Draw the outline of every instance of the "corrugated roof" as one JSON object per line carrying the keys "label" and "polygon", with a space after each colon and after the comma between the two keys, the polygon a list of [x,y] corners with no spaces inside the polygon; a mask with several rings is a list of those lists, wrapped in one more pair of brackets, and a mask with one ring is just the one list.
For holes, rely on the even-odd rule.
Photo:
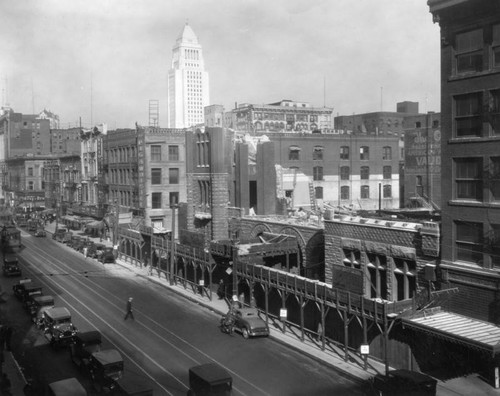
{"label": "corrugated roof", "polygon": [[451,341],[462,343],[495,354],[500,352],[500,327],[488,322],[477,320],[472,318],[449,312],[443,311],[439,311],[434,313],[411,318],[403,318],[403,322],[406,326],[430,333],[447,339]]}

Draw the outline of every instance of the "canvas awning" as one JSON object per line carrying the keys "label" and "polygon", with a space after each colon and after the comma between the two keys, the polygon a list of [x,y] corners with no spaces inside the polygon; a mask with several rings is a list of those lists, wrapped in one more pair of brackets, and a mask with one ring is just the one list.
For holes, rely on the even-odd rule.
{"label": "canvas awning", "polygon": [[473,348],[488,352],[494,355],[500,352],[500,327],[490,323],[453,313],[444,311],[437,311],[437,312],[416,317],[402,319],[404,326],[417,330],[445,339],[449,341],[463,344]]}
{"label": "canvas awning", "polygon": [[85,223],[85,227],[93,229],[97,229],[100,230],[105,228],[106,227],[105,222],[101,220],[102,221],[92,221],[86,224]]}

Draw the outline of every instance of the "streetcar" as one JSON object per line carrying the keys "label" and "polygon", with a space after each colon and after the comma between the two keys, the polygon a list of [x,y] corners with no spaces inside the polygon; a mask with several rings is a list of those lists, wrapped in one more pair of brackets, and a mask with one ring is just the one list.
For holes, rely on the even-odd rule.
{"label": "streetcar", "polygon": [[20,250],[22,245],[21,236],[21,232],[16,226],[11,223],[5,222],[7,223],[0,223],[0,249],[3,253],[3,254],[7,253],[16,252]]}

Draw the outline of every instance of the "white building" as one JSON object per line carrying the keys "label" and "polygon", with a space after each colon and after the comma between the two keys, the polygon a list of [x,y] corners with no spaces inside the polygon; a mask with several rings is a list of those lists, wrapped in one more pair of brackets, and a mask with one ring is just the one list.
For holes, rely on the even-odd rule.
{"label": "white building", "polygon": [[185,128],[199,124],[203,124],[204,120],[204,107],[209,105],[209,79],[208,72],[205,71],[202,49],[195,34],[190,26],[186,23],[181,33],[177,39],[172,51],[172,61],[171,68],[168,73],[168,128]]}

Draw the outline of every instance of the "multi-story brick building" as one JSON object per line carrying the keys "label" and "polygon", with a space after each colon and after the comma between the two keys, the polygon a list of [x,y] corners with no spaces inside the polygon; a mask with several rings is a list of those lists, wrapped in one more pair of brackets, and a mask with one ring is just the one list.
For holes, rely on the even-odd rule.
{"label": "multi-story brick building", "polygon": [[287,100],[283,100],[279,102],[267,104],[241,104],[234,109],[225,113],[224,118],[225,126],[239,132],[243,132],[257,134],[279,132],[332,132],[333,108],[321,107],[323,108],[311,107],[310,103]]}
{"label": "multi-story brick building", "polygon": [[500,115],[500,2],[484,0],[429,0],[428,3],[435,22],[441,26],[441,58],[442,180],[442,259],[440,264],[443,287],[458,287],[460,293],[448,303],[451,310],[475,318],[500,324],[499,294],[500,274]]}
{"label": "multi-story brick building", "polygon": [[[392,136],[377,137],[371,136],[341,135],[308,133],[299,135],[292,133],[269,135],[269,143],[261,143],[256,146],[265,151],[264,145],[271,145],[272,149],[268,149],[265,155],[258,156],[255,174],[249,176],[250,180],[255,180],[255,184],[251,184],[249,205],[260,214],[276,213],[276,201],[277,185],[284,190],[282,196],[293,199],[297,185],[295,178],[283,178],[281,174],[276,175],[276,184],[269,183],[270,173],[276,173],[275,164],[287,169],[292,169],[298,174],[303,174],[309,179],[312,196],[307,207],[314,209],[318,207],[322,209],[324,204],[331,206],[345,206],[356,209],[370,210],[399,208],[399,138]],[[274,201],[268,201],[268,205],[263,205],[266,201],[258,200],[259,195],[262,198],[272,196]]]}

